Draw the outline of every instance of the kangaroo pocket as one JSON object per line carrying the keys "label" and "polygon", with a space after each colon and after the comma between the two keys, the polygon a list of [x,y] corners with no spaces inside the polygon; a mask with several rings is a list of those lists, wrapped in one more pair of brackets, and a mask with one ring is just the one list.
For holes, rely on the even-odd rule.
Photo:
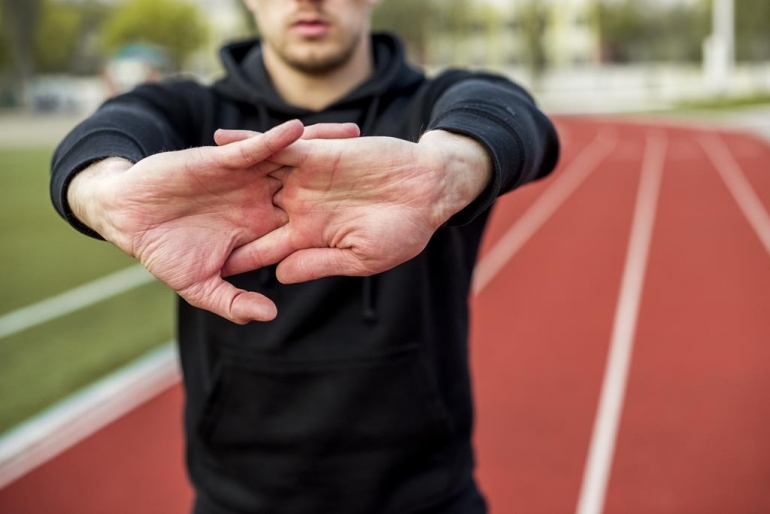
{"label": "kangaroo pocket", "polygon": [[250,511],[289,514],[352,514],[390,512],[407,513],[412,507],[427,504],[450,493],[455,473],[452,432],[447,416],[422,365],[417,346],[403,348],[388,354],[358,359],[317,362],[290,362],[260,359],[238,350],[226,349],[200,427],[200,435],[211,460],[239,492],[236,508]]}

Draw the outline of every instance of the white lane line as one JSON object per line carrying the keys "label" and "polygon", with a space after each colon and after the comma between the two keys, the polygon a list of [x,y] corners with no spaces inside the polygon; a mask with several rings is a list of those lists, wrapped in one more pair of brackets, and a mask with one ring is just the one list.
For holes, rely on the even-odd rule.
{"label": "white lane line", "polygon": [[715,134],[700,137],[699,142],[710,159],[744,215],[755,232],[766,251],[770,254],[770,216],[734,157],[721,137]]}
{"label": "white lane line", "polygon": [[0,438],[0,490],[33,469],[48,461],[165,390],[178,381],[180,376],[174,343],[169,343],[116,372],[74,394],[4,434]]}
{"label": "white lane line", "polygon": [[0,339],[66,315],[146,284],[156,279],[140,265],[135,265],[106,276],[47,299],[0,316]]}
{"label": "white lane line", "polygon": [[481,259],[475,268],[472,286],[473,294],[479,294],[522,247],[548,220],[571,195],[610,154],[616,148],[619,138],[614,129],[603,129],[585,148],[506,232],[492,248]]}
{"label": "white lane line", "polygon": [[648,134],[625,265],[614,321],[609,353],[596,417],[577,508],[577,514],[600,514],[603,510],[609,476],[614,454],[618,428],[626,387],[644,279],[655,219],[667,144],[666,133],[656,132]]}

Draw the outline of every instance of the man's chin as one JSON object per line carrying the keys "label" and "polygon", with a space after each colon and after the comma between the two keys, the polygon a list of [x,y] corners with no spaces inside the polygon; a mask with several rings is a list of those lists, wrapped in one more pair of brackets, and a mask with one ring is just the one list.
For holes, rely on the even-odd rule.
{"label": "man's chin", "polygon": [[360,36],[356,37],[349,41],[344,41],[338,37],[327,34],[317,38],[302,38],[298,40],[284,40],[284,44],[276,47],[276,52],[281,59],[292,68],[308,75],[320,76],[327,75],[346,65],[353,56],[360,41]]}
{"label": "man's chin", "polygon": [[326,75],[333,72],[346,64],[352,56],[352,52],[339,52],[323,53],[317,52],[300,55],[292,55],[284,56],[285,62],[295,69],[303,73],[310,75],[319,76]]}

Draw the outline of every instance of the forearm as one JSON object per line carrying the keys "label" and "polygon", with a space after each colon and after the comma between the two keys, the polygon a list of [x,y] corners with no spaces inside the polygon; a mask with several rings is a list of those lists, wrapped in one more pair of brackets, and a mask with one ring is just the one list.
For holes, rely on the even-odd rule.
{"label": "forearm", "polygon": [[553,169],[558,159],[559,145],[555,130],[546,116],[538,110],[531,98],[516,85],[500,77],[481,75],[459,82],[447,90],[434,105],[428,127],[432,131],[439,130],[467,136],[478,142],[486,151],[492,166],[492,173],[486,189],[469,205],[450,219],[449,225],[462,225],[468,223],[490,207],[499,195],[546,175]]}
{"label": "forearm", "polygon": [[75,218],[72,222],[81,224],[110,241],[111,236],[108,223],[109,213],[103,208],[106,192],[105,183],[115,175],[124,172],[134,165],[131,161],[118,157],[111,157],[92,164],[77,174],[70,183],[66,193],[66,198],[72,214]]}
{"label": "forearm", "polygon": [[438,212],[437,217],[444,223],[452,216],[472,203],[488,186],[493,176],[493,165],[490,156],[485,147],[471,137],[461,135],[441,130],[434,130],[425,133],[420,140],[418,145],[424,149],[435,152],[438,156],[438,175],[440,186],[442,192],[440,201],[436,208]]}

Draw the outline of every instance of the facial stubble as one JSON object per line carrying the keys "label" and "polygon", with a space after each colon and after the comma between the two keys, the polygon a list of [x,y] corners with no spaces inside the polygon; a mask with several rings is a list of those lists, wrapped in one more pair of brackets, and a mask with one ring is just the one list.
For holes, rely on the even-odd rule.
{"label": "facial stubble", "polygon": [[353,56],[363,36],[360,31],[340,50],[329,55],[314,55],[312,51],[304,58],[294,55],[288,47],[289,43],[284,43],[280,45],[272,45],[275,53],[277,57],[296,70],[308,75],[317,76],[324,76],[338,69],[346,64]]}

